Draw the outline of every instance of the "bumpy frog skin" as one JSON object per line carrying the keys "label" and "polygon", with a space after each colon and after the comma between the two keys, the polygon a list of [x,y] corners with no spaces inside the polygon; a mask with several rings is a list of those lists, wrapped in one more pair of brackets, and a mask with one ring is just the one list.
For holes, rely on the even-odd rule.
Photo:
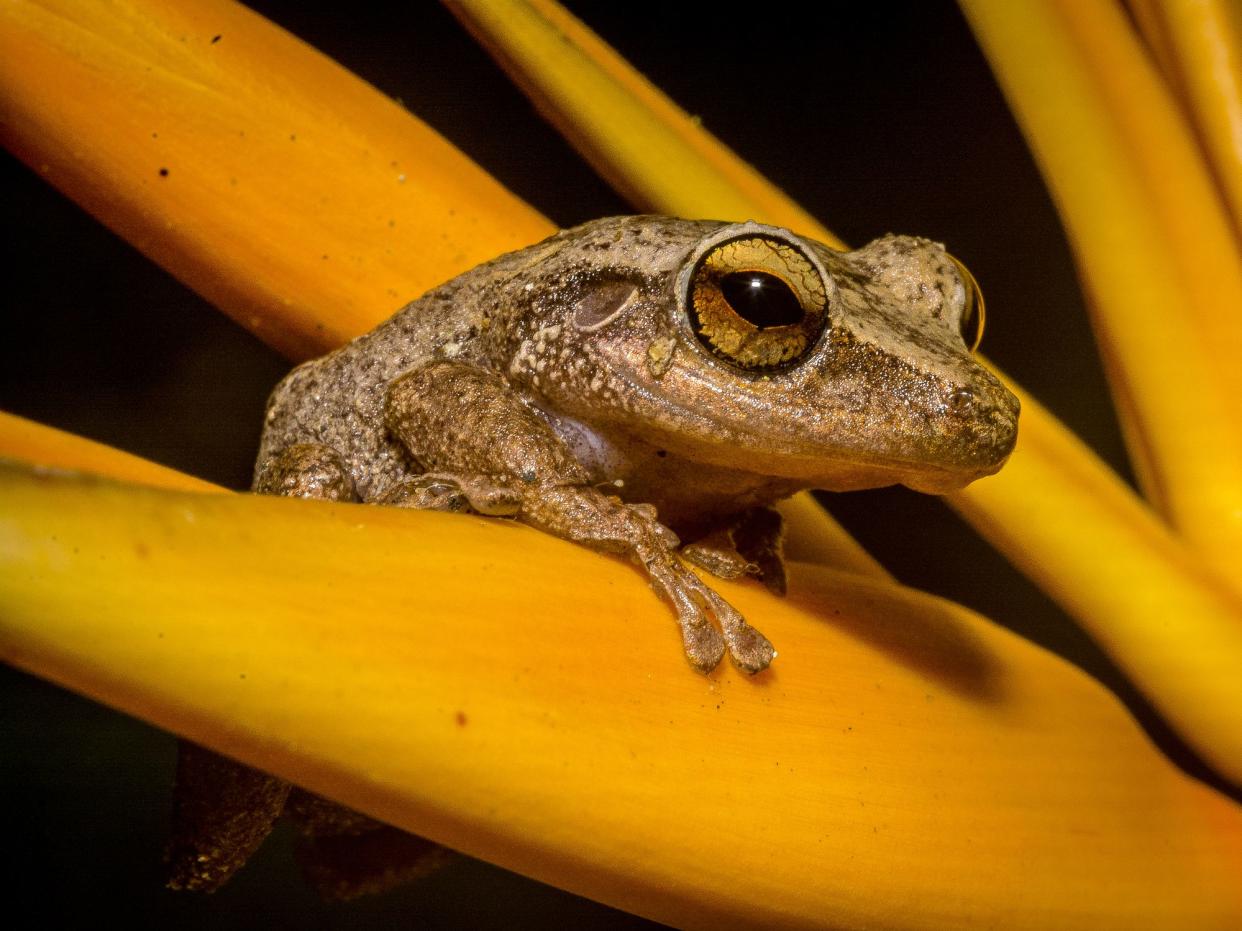
{"label": "bumpy frog skin", "polygon": [[[757,674],[775,657],[772,645],[677,557],[678,540],[697,541],[681,550],[688,559],[718,575],[759,574],[772,590],[784,592],[779,517],[767,506],[801,489],[849,490],[899,484],[930,493],[950,492],[999,469],[1014,446],[1019,401],[973,358],[962,337],[973,290],[942,246],[925,239],[889,235],[847,254],[769,226],[638,216],[596,220],[486,263],[427,293],[359,340],[291,372],[270,397],[254,486],[261,493],[501,514],[592,548],[629,555],[674,609],[691,666],[709,672],[727,650],[738,669]],[[212,887],[223,881],[266,833],[269,817],[253,841],[231,837],[193,845],[198,866],[183,870],[179,885]],[[273,779],[261,805],[278,813],[284,798],[270,798]]]}

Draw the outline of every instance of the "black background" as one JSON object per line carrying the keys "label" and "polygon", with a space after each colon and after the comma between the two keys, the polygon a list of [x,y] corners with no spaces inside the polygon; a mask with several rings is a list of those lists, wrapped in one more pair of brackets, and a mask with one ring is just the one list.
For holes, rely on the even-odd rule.
{"label": "black background", "polygon": [[[984,350],[1126,475],[1123,453],[1059,221],[1003,100],[958,11],[950,2],[775,4],[726,15],[718,4],[647,2],[569,4],[573,9],[679,103],[848,242],[858,244],[891,230],[944,240],[982,282],[990,311]],[[115,918],[136,926],[217,927],[513,927],[567,924],[622,928],[648,923],[474,861],[464,860],[417,886],[345,906],[321,904],[297,876],[284,829],[225,890],[207,899],[163,892],[160,865],[175,747],[171,736],[7,668],[0,670],[0,834],[9,852],[10,915],[26,896],[46,927]],[[237,489],[248,485],[265,397],[289,365],[6,155],[1,165],[6,226],[4,339],[0,340],[0,408],[97,439]],[[252,5],[408,106],[560,226],[631,210],[550,129],[444,10],[432,2],[331,4],[273,0]],[[1119,692],[1174,757],[1197,774],[1199,766],[1163,731],[1115,671],[1068,619],[935,500],[896,489],[831,497],[831,510],[903,581],[961,601],[1078,663]]]}

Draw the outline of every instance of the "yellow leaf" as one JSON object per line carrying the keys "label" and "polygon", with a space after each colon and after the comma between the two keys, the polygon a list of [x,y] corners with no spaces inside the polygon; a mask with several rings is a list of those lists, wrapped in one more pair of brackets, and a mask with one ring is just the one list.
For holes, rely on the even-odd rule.
{"label": "yellow leaf", "polygon": [[1242,6],[1232,0],[1131,0],[1129,5],[1164,74],[1174,86],[1192,118],[1233,218],[1235,232],[1242,236]]}
{"label": "yellow leaf", "polygon": [[555,227],[402,107],[302,42],[241,5],[213,0],[81,2],[71,0],[18,1],[0,6],[0,135],[5,145],[73,199],[258,336],[296,359],[321,354],[372,328],[403,302],[488,259],[546,237]]}
{"label": "yellow leaf", "polygon": [[[1007,490],[999,482],[980,482],[953,497],[953,504],[995,546],[1058,599],[1210,766],[1237,785],[1242,784],[1242,607],[1236,592],[1208,570],[1196,553],[1175,537],[1103,464],[1096,462],[1068,430],[1047,430],[1055,419],[1034,417],[1025,422],[1019,441],[1023,451],[1006,466],[1008,482],[1037,490],[1057,482],[1080,482],[1074,508],[1045,513],[1046,502],[1037,495],[996,502]],[[1031,411],[1035,400],[1023,397],[1024,413]],[[1067,578],[1081,581],[1073,587],[1061,584]],[[992,520],[1000,512],[1006,513],[1006,522]],[[1058,545],[1072,537],[1073,546]]]}
{"label": "yellow leaf", "polygon": [[1144,491],[1156,508],[1236,586],[1242,587],[1242,419],[1236,399],[1242,395],[1242,332],[1236,310],[1242,303],[1242,257],[1227,214],[1190,131],[1118,6],[1112,3],[1018,1],[1002,5],[964,0],[963,6],[1035,152],[1076,249],[1118,410]]}
{"label": "yellow leaf", "polygon": [[507,522],[367,506],[160,491],[4,468],[0,472],[5,511],[0,527],[0,651],[6,659],[409,829],[548,882],[678,926],[1005,928],[1223,926],[1242,912],[1242,811],[1160,757],[1115,698],[1076,668],[949,602],[855,575],[797,566],[790,599],[775,599],[753,583],[720,588],[783,648],[779,665],[752,680],[725,666],[709,678],[687,673],[671,614],[625,564]]}

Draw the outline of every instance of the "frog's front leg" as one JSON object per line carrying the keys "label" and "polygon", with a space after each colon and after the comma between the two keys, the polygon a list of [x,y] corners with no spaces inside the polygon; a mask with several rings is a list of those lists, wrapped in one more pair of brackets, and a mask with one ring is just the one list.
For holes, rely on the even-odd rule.
{"label": "frog's front leg", "polygon": [[[627,553],[643,567],[654,587],[671,602],[676,610],[688,659],[698,670],[709,671],[718,663],[726,646],[738,667],[751,674],[766,668],[775,654],[771,644],[730,605],[681,563],[674,552],[678,544],[675,534],[659,522],[651,505],[627,504],[590,486],[588,473],[544,419],[529,406],[497,374],[457,362],[436,362],[404,374],[390,386],[386,400],[386,427],[406,445],[415,458],[430,469],[462,477],[462,487],[481,486],[511,503],[514,516],[531,526],[599,550]],[[724,640],[710,622],[709,615],[719,622]]]}

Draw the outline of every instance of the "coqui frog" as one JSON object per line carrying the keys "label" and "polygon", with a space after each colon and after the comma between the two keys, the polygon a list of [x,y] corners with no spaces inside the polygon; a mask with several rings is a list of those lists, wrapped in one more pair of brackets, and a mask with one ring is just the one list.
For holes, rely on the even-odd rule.
{"label": "coqui frog", "polygon": [[[427,293],[357,341],[296,369],[275,389],[269,402],[253,488],[261,493],[501,515],[598,550],[629,556],[673,609],[690,667],[707,673],[727,654],[748,675],[763,671],[776,656],[772,644],[678,556],[724,578],[753,573],[777,593],[785,590],[780,518],[769,505],[802,489],[851,490],[897,484],[941,494],[998,471],[1015,445],[1018,399],[972,357],[978,320],[974,280],[939,244],[910,236],[886,235],[853,252],[840,252],[777,227],[635,215],[593,221],[488,262]],[[229,874],[258,842],[215,839],[180,883],[213,887]],[[289,791],[273,779],[261,785],[269,816],[256,835],[260,841]]]}

